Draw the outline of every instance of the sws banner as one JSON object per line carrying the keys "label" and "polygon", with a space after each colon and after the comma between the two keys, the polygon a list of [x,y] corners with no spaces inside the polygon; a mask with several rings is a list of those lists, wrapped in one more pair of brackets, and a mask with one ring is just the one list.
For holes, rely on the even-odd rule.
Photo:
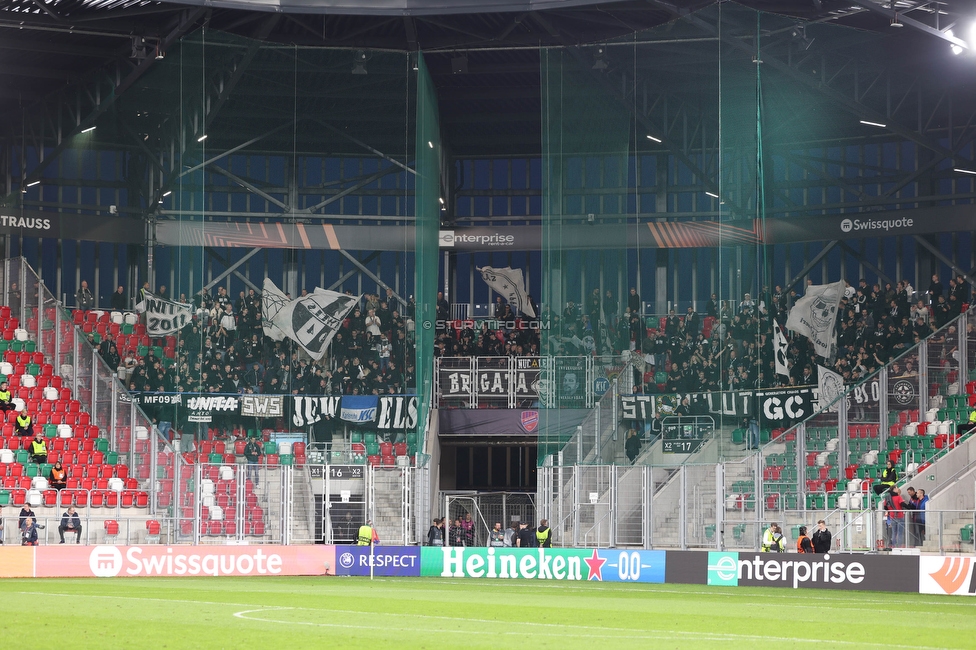
{"label": "sws banner", "polygon": [[374,576],[421,576],[421,547],[414,546],[410,547],[385,546],[379,545],[372,547],[372,555],[368,546],[358,546],[349,545],[335,547],[336,562],[335,567],[335,575],[369,576],[371,563]]}
{"label": "sws banner", "polygon": [[537,548],[530,549],[482,547],[422,547],[421,552],[421,576],[453,578],[484,578],[571,581],[590,581],[664,583],[666,551],[599,549]]}
{"label": "sws banner", "polygon": [[240,399],[241,401],[241,416],[262,418],[265,417],[275,418],[283,416],[284,397],[279,395],[242,395]]}
{"label": "sws banner", "polygon": [[917,593],[919,588],[919,557],[902,555],[892,556],[877,556],[858,554],[835,554],[811,555],[770,553],[718,552],[712,551],[707,553],[707,584],[713,586],[754,586],[903,592]]}

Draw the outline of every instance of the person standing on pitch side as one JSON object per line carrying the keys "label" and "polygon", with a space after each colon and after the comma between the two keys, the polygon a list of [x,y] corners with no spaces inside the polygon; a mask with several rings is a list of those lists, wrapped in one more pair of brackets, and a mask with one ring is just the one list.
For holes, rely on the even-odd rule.
{"label": "person standing on pitch side", "polygon": [[547,548],[552,548],[552,531],[548,526],[548,521],[545,519],[541,519],[540,524],[535,534],[538,547]]}
{"label": "person standing on pitch side", "polygon": [[832,535],[826,526],[825,521],[822,519],[817,522],[817,528],[814,532],[811,539],[814,549],[814,553],[822,554],[830,552],[832,541]]}

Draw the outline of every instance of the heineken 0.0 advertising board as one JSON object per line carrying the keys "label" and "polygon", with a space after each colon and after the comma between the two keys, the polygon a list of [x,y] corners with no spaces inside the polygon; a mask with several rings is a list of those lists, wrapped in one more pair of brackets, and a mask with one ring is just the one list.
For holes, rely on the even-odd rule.
{"label": "heineken 0.0 advertising board", "polygon": [[528,579],[568,581],[589,581],[664,583],[666,553],[662,551],[599,549],[534,548],[459,547],[423,547],[421,555],[421,576],[467,578]]}

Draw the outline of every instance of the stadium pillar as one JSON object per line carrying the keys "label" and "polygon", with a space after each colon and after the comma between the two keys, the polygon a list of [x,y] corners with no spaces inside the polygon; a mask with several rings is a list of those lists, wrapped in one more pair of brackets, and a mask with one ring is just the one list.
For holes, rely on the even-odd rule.
{"label": "stadium pillar", "polygon": [[669,263],[670,254],[668,249],[656,249],[655,286],[655,301],[654,314],[661,315],[667,314],[668,279]]}

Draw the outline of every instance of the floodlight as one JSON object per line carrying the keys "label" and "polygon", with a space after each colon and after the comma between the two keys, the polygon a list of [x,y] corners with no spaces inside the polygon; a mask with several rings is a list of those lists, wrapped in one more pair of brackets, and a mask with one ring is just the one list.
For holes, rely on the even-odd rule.
{"label": "floodlight", "polygon": [[872,126],[880,128],[886,128],[886,124],[871,121],[865,120],[860,120],[860,123],[865,125]]}
{"label": "floodlight", "polygon": [[645,137],[648,139],[657,143],[661,143],[663,141],[662,140],[656,137],[649,134]]}

